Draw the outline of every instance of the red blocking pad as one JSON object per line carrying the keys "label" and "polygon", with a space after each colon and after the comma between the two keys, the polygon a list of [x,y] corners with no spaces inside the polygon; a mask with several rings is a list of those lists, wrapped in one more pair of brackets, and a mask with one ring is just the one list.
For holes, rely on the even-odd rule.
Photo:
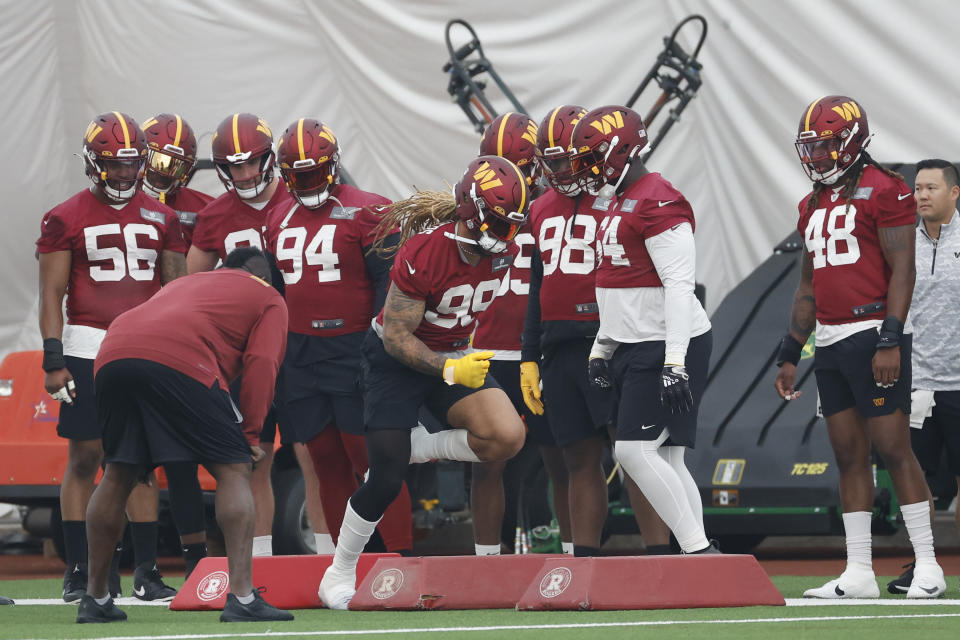
{"label": "red blocking pad", "polygon": [[[252,562],[252,576],[254,588],[265,587],[262,596],[271,604],[281,609],[297,609],[318,608],[322,607],[317,592],[321,578],[334,559],[332,555],[296,555],[284,556],[253,557]],[[230,584],[227,557],[208,557],[201,560],[169,606],[171,610],[223,610]],[[361,554],[358,565],[357,578],[359,584],[378,560],[400,556],[392,553]]]}
{"label": "red blocking pad", "polygon": [[587,558],[552,558],[546,561],[516,605],[518,610],[608,610],[733,607],[764,605],[785,605],[785,600],[752,555],[678,555]]}
{"label": "red blocking pad", "polygon": [[424,557],[416,558],[385,558],[378,560],[358,587],[356,593],[349,606],[350,610],[489,609],[514,608],[532,580],[540,573],[545,561],[560,556],[541,554],[525,555]]}

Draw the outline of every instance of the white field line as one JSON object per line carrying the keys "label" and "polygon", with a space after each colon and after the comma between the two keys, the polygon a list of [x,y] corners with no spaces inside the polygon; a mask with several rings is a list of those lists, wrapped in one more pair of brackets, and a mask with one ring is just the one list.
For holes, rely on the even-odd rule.
{"label": "white field line", "polygon": [[306,630],[290,631],[272,631],[244,633],[192,634],[132,636],[100,636],[105,640],[200,640],[220,638],[258,638],[386,635],[436,633],[497,632],[536,630],[588,629],[655,627],[677,625],[716,625],[739,624],[853,621],[895,619],[942,618],[960,618],[960,613],[925,613],[920,614],[844,616],[823,616],[745,619],[634,621],[614,622],[516,625],[469,626],[461,627],[365,629],[310,631]]}

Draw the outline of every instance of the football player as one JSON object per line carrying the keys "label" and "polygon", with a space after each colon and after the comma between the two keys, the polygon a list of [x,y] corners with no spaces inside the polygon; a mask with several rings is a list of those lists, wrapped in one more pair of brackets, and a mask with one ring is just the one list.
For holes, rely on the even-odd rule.
{"label": "football player", "polygon": [[[234,249],[243,245],[265,249],[264,235],[268,212],[274,205],[287,201],[289,197],[275,168],[275,154],[272,131],[264,119],[248,113],[236,113],[227,117],[217,126],[212,141],[212,154],[217,174],[227,191],[202,209],[198,216],[191,247],[187,254],[188,273],[211,270]],[[272,532],[274,516],[274,498],[270,475],[272,466],[277,425],[276,413],[272,409],[268,414],[261,433],[261,447],[266,455],[255,467],[251,477],[254,497],[257,506],[254,543],[254,556],[272,556]],[[307,499],[308,517],[316,533],[327,532],[316,487],[315,475],[305,447],[294,445],[294,452],[304,477]],[[242,391],[242,378],[232,384],[231,394],[237,401]]]}
{"label": "football player", "polygon": [[[148,148],[142,130],[130,116],[116,111],[99,115],[89,124],[83,137],[82,157],[86,173],[93,184],[44,214],[38,244],[40,280],[39,320],[44,346],[45,389],[61,404],[57,434],[69,440],[67,465],[62,482],[60,499],[67,565],[62,597],[67,603],[81,599],[87,585],[87,561],[85,514],[103,456],[102,429],[97,417],[92,366],[109,324],[115,317],[150,298],[160,287],[185,273],[183,238],[175,211],[140,192]],[[152,475],[149,484],[139,484],[127,502],[137,566],[134,579],[134,595],[145,600],[170,600],[177,592],[163,583],[156,567],[157,519],[157,485]],[[114,570],[109,591],[116,596],[120,593],[119,574]],[[66,295],[66,322],[61,306]]]}
{"label": "football player", "polygon": [[[362,347],[362,370],[364,390],[364,417],[370,463],[369,477],[348,502],[333,562],[320,583],[319,596],[328,609],[346,609],[355,592],[357,560],[381,516],[399,492],[409,463],[443,459],[477,462],[505,460],[515,455],[524,442],[524,426],[507,396],[488,373],[492,351],[472,351],[468,344],[478,318],[509,279],[510,264],[515,251],[511,244],[528,216],[529,190],[522,172],[512,162],[496,156],[481,156],[471,162],[451,194],[421,191],[391,207],[378,226],[378,237],[384,238],[400,227],[400,239],[385,305],[367,334]],[[451,429],[432,434],[416,424],[422,407]]]}
{"label": "football player", "polygon": [[572,179],[584,193],[604,202],[606,213],[597,229],[599,260],[596,276],[596,293],[601,323],[589,357],[588,375],[600,385],[614,387],[615,454],[622,468],[636,483],[687,553],[717,552],[705,536],[699,490],[683,460],[686,448],[695,445],[698,406],[705,384],[712,343],[711,322],[694,294],[695,276],[694,215],[686,198],[659,174],[649,172],[639,158],[648,141],[641,115],[622,106],[606,106],[587,112],[575,126],[571,140]]}
{"label": "football player", "polygon": [[803,347],[811,333],[815,333],[815,371],[821,407],[837,461],[848,564],[839,578],[804,593],[805,598],[876,598],[880,594],[872,566],[871,529],[874,489],[870,459],[872,446],[883,459],[892,479],[917,562],[906,598],[936,598],[945,592],[944,573],[935,558],[927,487],[922,470],[911,447],[909,421],[911,406],[911,324],[908,317],[915,277],[915,218],[917,207],[913,193],[899,175],[878,165],[866,151],[871,135],[864,107],[848,96],[830,95],[815,100],[802,112],[795,145],[803,168],[814,188],[799,204],[798,230],[804,242],[801,276],[794,300],[788,333],[782,338],[777,359],[780,368],[774,386],[786,401],[799,397],[795,370]]}
{"label": "football player", "polygon": [[[534,241],[526,225],[517,235],[514,241],[518,251],[512,264],[509,288],[494,300],[478,324],[473,341],[474,348],[494,351],[490,372],[510,398],[518,414],[522,415],[532,442],[537,443],[552,485],[554,502],[564,552],[572,553],[568,505],[566,468],[544,416],[535,414],[524,404],[520,384],[520,352],[527,293],[529,288],[530,264]],[[506,506],[503,477],[506,466],[523,465],[524,455],[520,454],[508,462],[473,463],[471,477],[471,504],[476,555],[499,555],[501,547],[502,524]],[[508,112],[495,119],[486,129],[480,145],[479,155],[496,155],[508,159],[521,169],[534,198],[540,193],[538,164],[536,160],[537,124],[524,114]]]}
{"label": "football player", "polygon": [[196,169],[197,141],[193,128],[178,114],[161,113],[145,121],[142,126],[148,145],[147,163],[142,188],[145,193],[159,200],[176,211],[180,221],[186,246],[190,247],[198,213],[208,203],[214,199],[210,195],[187,187]]}
{"label": "football player", "polygon": [[[185,247],[189,250],[198,212],[214,198],[204,193],[186,187],[194,173],[197,153],[197,139],[191,126],[178,114],[161,113],[146,120],[142,125],[148,147],[145,173],[142,185],[143,192],[175,210],[183,232]],[[171,509],[180,537],[188,577],[201,558],[206,557],[205,511],[202,491],[197,476],[197,465],[192,463],[167,463],[164,468],[170,493],[179,496],[180,500],[171,502]]]}
{"label": "football player", "polygon": [[[380,221],[377,211],[390,200],[339,182],[340,146],[332,129],[317,120],[301,118],[285,129],[277,144],[277,162],[290,196],[270,210],[265,240],[282,274],[289,313],[289,334],[277,402],[280,430],[302,446],[305,442],[319,483],[318,491],[329,532],[316,533],[318,553],[333,553],[335,541],[330,534],[338,534],[346,505],[368,467],[363,427],[362,402],[358,382],[360,371],[360,345],[373,317],[383,306],[392,260],[381,252],[372,252],[373,230]],[[405,486],[387,511],[379,530],[388,551],[408,551],[413,548],[410,495]],[[395,236],[384,241],[392,246]]]}

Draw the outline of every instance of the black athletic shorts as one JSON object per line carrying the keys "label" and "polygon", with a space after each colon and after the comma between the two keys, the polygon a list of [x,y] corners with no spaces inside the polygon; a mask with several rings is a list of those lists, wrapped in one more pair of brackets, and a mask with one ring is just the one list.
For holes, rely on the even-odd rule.
{"label": "black athletic shorts", "polygon": [[536,415],[531,412],[524,402],[520,384],[520,361],[492,360],[489,372],[509,397],[516,410],[523,418],[532,440],[539,445],[557,446],[545,415]]}
{"label": "black athletic shorts", "polygon": [[562,447],[577,443],[585,439],[604,435],[604,430],[611,420],[612,394],[608,391],[591,386],[588,375],[589,354],[593,343],[592,337],[558,343],[545,351],[540,367],[540,371],[543,388],[542,395],[547,419],[556,444]]}
{"label": "black athletic shorts", "polygon": [[822,413],[826,417],[854,406],[863,417],[876,417],[890,414],[899,408],[906,414],[910,414],[912,370],[911,366],[912,334],[903,335],[900,342],[900,377],[893,387],[884,389],[876,385],[872,369],[872,361],[879,338],[878,329],[870,328],[850,336],[828,346],[816,347],[814,365]]}
{"label": "black athletic shorts", "polygon": [[[276,392],[281,383],[282,371],[282,366],[277,379],[274,399],[269,408],[263,424],[260,436],[260,442],[267,444],[272,446],[275,442],[277,429]],[[239,405],[240,392],[242,383],[242,376],[238,376],[229,387],[229,394],[236,405]],[[283,438],[283,434],[281,432],[281,442],[286,442]]]}
{"label": "black athletic shorts", "polygon": [[225,463],[251,462],[251,450],[243,433],[239,413],[227,392],[216,383],[211,388],[176,370],[148,360],[136,359],[123,359],[106,363],[96,375],[97,413],[103,428],[104,461],[139,465],[149,469],[168,462]]}
{"label": "black athletic shorts", "polygon": [[934,396],[934,405],[931,416],[926,418],[921,429],[910,429],[912,447],[926,475],[935,476],[938,470],[942,452],[946,451],[949,468],[954,476],[960,477],[960,391],[935,391]]}
{"label": "black athletic shorts", "polygon": [[73,377],[77,396],[72,403],[60,403],[59,420],[56,433],[61,437],[73,440],[83,440],[100,439],[103,433],[102,428],[97,418],[97,410],[94,381],[94,360],[69,356],[65,356],[66,367]]}
{"label": "black athletic shorts", "polygon": [[363,412],[362,395],[359,388],[360,364],[360,350],[365,332],[327,337],[289,333],[286,354],[282,365],[276,405],[282,443],[294,442],[307,443],[315,437],[332,421],[341,432],[358,435],[363,435]]}
{"label": "black athletic shorts", "polygon": [[706,386],[712,343],[712,330],[689,340],[685,363],[694,404],[693,411],[680,414],[673,413],[662,405],[660,400],[661,376],[665,358],[665,341],[656,341],[622,344],[616,350],[610,363],[610,370],[613,378],[616,407],[616,440],[647,441],[657,440],[665,428],[670,432],[665,445],[695,447],[698,410]]}
{"label": "black athletic shorts", "polygon": [[429,376],[414,370],[387,354],[379,336],[371,329],[367,334],[362,346],[361,382],[364,405],[364,425],[366,430],[403,429],[408,430],[417,426],[421,407],[426,408],[441,425],[447,426],[447,412],[459,400],[483,389],[500,388],[494,377],[488,373],[483,386],[476,389],[457,384],[449,385],[439,376]]}

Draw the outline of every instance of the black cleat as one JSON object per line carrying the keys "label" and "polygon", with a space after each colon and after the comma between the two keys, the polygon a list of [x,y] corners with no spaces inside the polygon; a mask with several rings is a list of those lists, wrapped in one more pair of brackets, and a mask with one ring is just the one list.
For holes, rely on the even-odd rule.
{"label": "black cleat", "polygon": [[167,585],[162,581],[162,577],[155,563],[145,563],[135,568],[133,596],[141,600],[162,602],[171,600],[177,595],[177,590]]}
{"label": "black cleat", "polygon": [[887,585],[887,589],[889,593],[897,595],[905,595],[908,591],[913,580],[914,574],[915,562],[911,562],[901,567],[906,570],[897,578],[891,581]]}
{"label": "black cleat", "polygon": [[288,611],[278,609],[264,600],[261,596],[259,590],[253,590],[254,600],[247,605],[241,604],[233,593],[228,593],[225,606],[220,617],[220,622],[246,622],[269,621],[289,621],[294,619],[293,615]]}
{"label": "black cleat", "polygon": [[709,546],[703,549],[691,552],[687,555],[704,555],[723,554],[712,542]]}
{"label": "black cleat", "polygon": [[69,603],[78,601],[85,595],[87,586],[88,576],[86,564],[77,564],[72,567],[68,567],[64,574],[62,597],[65,603]]}
{"label": "black cleat", "polygon": [[105,605],[99,605],[92,596],[84,594],[80,602],[76,622],[79,623],[104,623],[126,621],[127,617],[126,613],[115,606],[112,597]]}
{"label": "black cleat", "polygon": [[11,605],[15,604],[14,600],[11,599],[3,596],[0,596],[0,605]]}

